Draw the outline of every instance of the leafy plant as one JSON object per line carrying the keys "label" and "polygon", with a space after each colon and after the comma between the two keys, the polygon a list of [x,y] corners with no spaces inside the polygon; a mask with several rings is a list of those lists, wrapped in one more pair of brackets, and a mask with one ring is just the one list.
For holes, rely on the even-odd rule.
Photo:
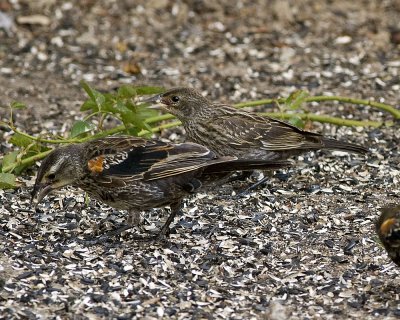
{"label": "leafy plant", "polygon": [[0,122],[4,126],[9,127],[14,133],[8,141],[17,148],[1,158],[0,171],[0,189],[14,188],[18,186],[16,178],[22,171],[32,165],[35,161],[41,159],[52,150],[45,145],[51,144],[78,143],[104,135],[112,134],[112,131],[108,131],[103,129],[104,120],[108,117],[113,117],[121,121],[124,125],[117,131],[133,135],[139,135],[151,134],[152,128],[144,121],[153,116],[157,115],[157,111],[147,108],[145,104],[137,102],[140,95],[157,94],[164,90],[159,87],[143,87],[123,86],[115,93],[102,93],[92,88],[86,83],[82,81],[81,85],[89,97],[82,105],[80,109],[83,112],[90,112],[86,117],[73,123],[67,138],[55,137],[51,139],[47,139],[42,137],[35,137],[19,130],[15,125],[13,119],[13,113],[17,110],[26,108],[25,104],[18,102],[14,102],[10,104],[10,114],[8,122]]}
{"label": "leafy plant", "polygon": [[[149,136],[155,132],[180,125],[179,120],[164,122],[175,118],[169,114],[158,115],[156,110],[147,108],[147,104],[139,102],[138,98],[144,95],[153,95],[164,91],[159,87],[146,87],[122,86],[114,93],[102,93],[92,88],[87,83],[83,82],[81,84],[88,97],[81,107],[82,114],[87,114],[73,124],[67,137],[36,137],[19,130],[13,122],[13,113],[26,107],[23,103],[17,102],[10,103],[10,115],[8,121],[0,121],[0,125],[4,126],[12,130],[13,134],[8,141],[16,148],[0,158],[0,189],[15,188],[19,186],[16,178],[22,171],[31,166],[37,161],[43,158],[53,150],[47,146],[68,143],[78,143],[93,139],[121,133],[139,136]],[[236,104],[236,108],[253,107],[263,105],[278,105],[280,112],[260,113],[267,116],[284,119],[299,127],[304,127],[306,122],[314,121],[343,126],[349,126],[378,127],[384,125],[392,125],[392,122],[364,121],[326,116],[309,113],[305,107],[306,103],[312,102],[335,101],[353,104],[370,106],[391,114],[395,120],[400,119],[400,111],[392,106],[374,101],[335,96],[311,96],[305,91],[296,91],[286,98],[258,100]],[[122,123],[111,129],[103,129],[104,120],[108,117],[117,119]]]}

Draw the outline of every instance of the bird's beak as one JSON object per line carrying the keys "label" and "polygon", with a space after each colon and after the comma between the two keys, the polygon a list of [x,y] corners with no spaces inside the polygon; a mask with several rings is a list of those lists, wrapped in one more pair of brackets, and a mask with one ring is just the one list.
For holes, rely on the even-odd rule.
{"label": "bird's beak", "polygon": [[162,101],[162,94],[158,94],[158,95],[151,97],[141,101],[141,102],[146,103],[150,103],[151,105],[146,108],[153,109],[161,109],[165,106]]}
{"label": "bird's beak", "polygon": [[149,98],[143,100],[140,102],[149,103],[161,103],[162,94],[158,94],[158,95],[153,96]]}
{"label": "bird's beak", "polygon": [[33,190],[31,194],[32,198],[31,199],[31,204],[35,203],[35,207],[42,201],[44,197],[52,191],[54,190],[52,184],[46,183],[48,184],[44,183],[40,184],[41,183],[35,183]]}

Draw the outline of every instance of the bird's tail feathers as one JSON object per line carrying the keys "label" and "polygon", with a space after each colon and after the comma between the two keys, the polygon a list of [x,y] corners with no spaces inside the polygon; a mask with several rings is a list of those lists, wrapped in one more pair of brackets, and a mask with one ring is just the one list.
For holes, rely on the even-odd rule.
{"label": "bird's tail feathers", "polygon": [[293,165],[293,161],[269,161],[258,159],[239,159],[231,161],[220,163],[216,163],[209,166],[205,169],[204,173],[208,174],[219,173],[227,173],[237,171],[267,170],[274,170],[279,169]]}
{"label": "bird's tail feathers", "polygon": [[359,154],[364,154],[368,152],[368,148],[365,147],[360,145],[350,143],[337,140],[328,138],[324,138],[323,137],[322,142],[324,144],[324,148],[328,149],[332,149],[350,152],[361,153]]}

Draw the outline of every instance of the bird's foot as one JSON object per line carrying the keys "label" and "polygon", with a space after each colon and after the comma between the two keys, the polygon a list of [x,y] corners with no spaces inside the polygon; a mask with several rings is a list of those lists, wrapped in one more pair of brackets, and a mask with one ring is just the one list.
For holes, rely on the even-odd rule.
{"label": "bird's foot", "polygon": [[158,242],[162,243],[163,242],[167,242],[168,237],[170,232],[169,226],[165,225],[164,225],[158,233],[154,234],[155,235],[140,237],[142,236],[133,236],[132,238],[137,241],[142,242],[149,242],[153,241],[154,242]]}
{"label": "bird's foot", "polygon": [[132,226],[127,224],[123,224],[123,225],[116,229],[110,231],[103,235],[94,238],[84,239],[77,239],[78,242],[89,246],[93,245],[104,244],[108,243],[109,242],[115,242],[115,236],[119,235],[123,232],[132,228]]}

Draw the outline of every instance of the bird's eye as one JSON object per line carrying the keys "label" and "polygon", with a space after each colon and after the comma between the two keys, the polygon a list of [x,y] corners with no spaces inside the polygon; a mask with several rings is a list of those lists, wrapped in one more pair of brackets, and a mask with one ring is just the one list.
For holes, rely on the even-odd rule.
{"label": "bird's eye", "polygon": [[54,180],[55,178],[55,174],[53,173],[50,174],[46,177],[50,180]]}
{"label": "bird's eye", "polygon": [[176,103],[177,101],[178,103],[180,99],[179,96],[172,96],[171,100]]}

